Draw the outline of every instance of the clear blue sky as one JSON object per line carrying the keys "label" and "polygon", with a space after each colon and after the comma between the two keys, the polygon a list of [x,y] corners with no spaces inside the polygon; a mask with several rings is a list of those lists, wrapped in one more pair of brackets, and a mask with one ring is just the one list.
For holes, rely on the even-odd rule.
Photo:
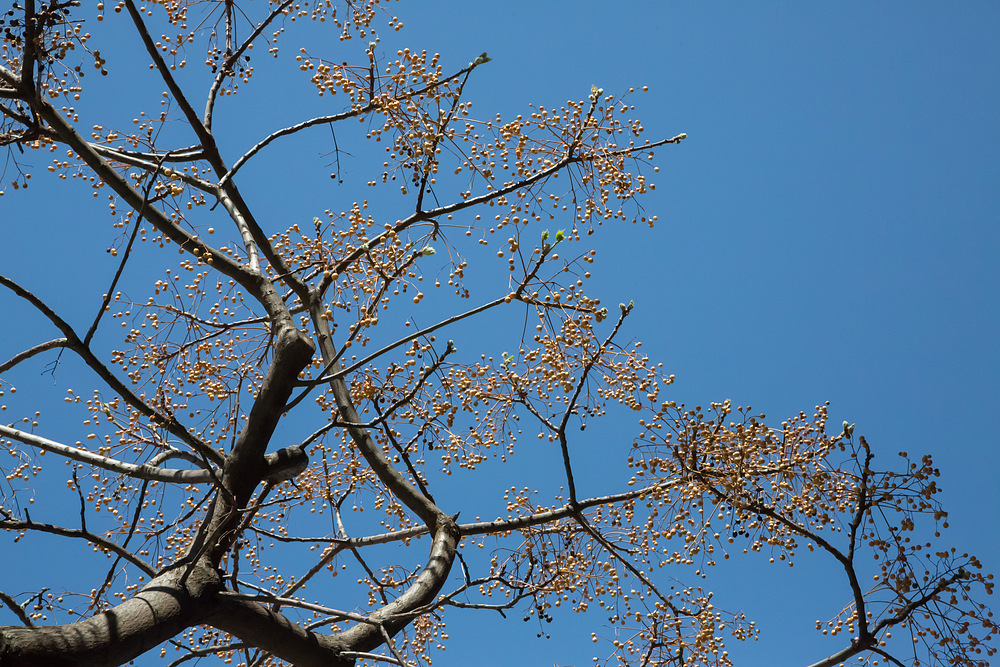
{"label": "clear blue sky", "polygon": [[[524,113],[529,102],[551,106],[586,98],[593,83],[613,94],[647,85],[650,91],[632,98],[650,140],[687,132],[684,144],[657,152],[657,190],[642,203],[660,219],[656,228],[605,228],[593,284],[608,303],[636,301],[627,332],[677,377],[672,397],[693,404],[728,398],[766,413],[777,422],[829,399],[833,425],[849,419],[887,461],[901,450],[934,455],[952,524],[947,544],[980,556],[990,572],[1000,569],[997,515],[1000,510],[1000,440],[991,426],[1000,405],[1000,167],[1000,7],[991,3],[880,2],[866,3],[521,2],[488,3],[422,0],[389,5],[405,24],[403,32],[384,36],[387,53],[398,44],[441,53],[444,61],[460,67],[485,50],[494,60],[476,72],[467,94],[478,117]],[[713,585],[719,607],[744,609],[765,633],[758,645],[729,647],[740,665],[801,665],[823,658],[833,649],[812,630],[814,620],[832,616],[849,600],[834,564],[818,560],[795,571],[765,567],[760,558],[722,572]],[[0,228],[7,248],[0,267],[70,310],[78,298],[58,282],[59,265],[36,273],[50,255],[63,258],[67,244],[88,244],[79,233],[96,220],[106,232],[106,203],[79,197],[44,201],[8,188],[0,203]],[[587,665],[606,648],[587,639],[601,617],[562,616],[544,628],[552,639],[536,639],[537,626],[514,613],[507,622],[482,614],[449,623],[451,641],[435,665]],[[233,156],[266,132],[335,103],[316,100],[305,77],[283,76],[298,43],[290,29],[279,63],[260,58],[242,111],[226,100],[216,121]],[[291,159],[294,150],[329,152],[329,135],[321,130],[305,142],[291,142],[267,155],[286,172],[277,180],[249,170],[241,185],[273,232],[285,229],[288,215],[310,220],[316,209],[348,206],[323,172],[312,190],[291,202],[284,189],[305,178]],[[338,60],[355,60],[363,47],[313,35],[310,51]],[[611,490],[596,465],[582,483],[596,493]],[[8,542],[0,547],[8,575],[19,563],[20,551]],[[36,342],[51,333],[34,317],[39,329],[2,335]],[[489,485],[518,484],[517,473],[494,468]],[[92,287],[102,294],[110,266],[101,256]],[[31,187],[50,192],[40,166]],[[136,106],[152,110],[159,85]],[[268,107],[277,96],[271,84],[291,106]],[[88,107],[95,120],[114,109]],[[604,450],[628,443],[593,443]]]}

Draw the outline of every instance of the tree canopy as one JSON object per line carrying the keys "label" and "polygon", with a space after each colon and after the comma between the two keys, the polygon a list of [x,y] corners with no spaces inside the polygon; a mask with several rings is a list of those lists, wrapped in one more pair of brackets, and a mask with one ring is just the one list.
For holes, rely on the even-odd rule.
{"label": "tree canopy", "polygon": [[[118,665],[148,654],[172,665],[209,656],[240,664],[352,665],[360,661],[427,665],[450,640],[446,624],[456,615],[508,613],[543,626],[557,614],[577,612],[592,626],[599,664],[729,665],[729,645],[758,637],[753,618],[714,603],[710,577],[717,562],[762,553],[779,566],[820,559],[843,584],[843,603],[816,632],[842,638],[835,652],[816,656],[815,666],[856,659],[875,664],[988,664],[997,627],[985,602],[994,584],[975,557],[948,543],[934,462],[925,454],[879,454],[852,423],[831,424],[825,403],[778,423],[725,399],[703,406],[680,403],[664,364],[648,357],[629,326],[635,303],[601,300],[591,272],[603,237],[622,225],[654,226],[658,217],[643,206],[663,159],[676,160],[686,133],[648,139],[636,115],[643,91],[590,88],[558,108],[524,103],[525,112],[509,118],[474,107],[470,88],[492,57],[386,49],[380,36],[404,25],[382,2],[80,2],[17,0],[3,16],[0,138],[16,176],[10,197],[31,197],[29,164],[43,163],[74,197],[90,195],[111,211],[110,226],[78,221],[116,262],[111,270],[80,254],[45,258],[33,276],[0,275],[6,312],[45,318],[53,338],[5,337],[0,363],[6,484],[0,496],[0,525],[15,550],[46,534],[89,548],[91,564],[43,573],[59,583],[1,592],[0,665]],[[272,96],[265,110],[243,102],[262,70],[280,67],[287,48],[320,107]],[[623,461],[602,496],[578,491],[575,471],[594,441]],[[92,305],[89,319],[68,318],[33,285],[54,272],[71,300]],[[55,376],[77,368],[73,389],[17,385],[42,366]],[[282,142],[302,146],[302,161],[272,161],[268,155]],[[496,494],[479,480],[485,470],[502,470],[510,485]],[[274,187],[239,189],[249,170],[273,175]],[[324,37],[306,48],[286,44],[299,31]],[[535,488],[540,475],[559,482],[551,498]],[[316,208],[309,218],[288,214],[301,200]],[[63,221],[36,221],[45,234],[60,234]]]}

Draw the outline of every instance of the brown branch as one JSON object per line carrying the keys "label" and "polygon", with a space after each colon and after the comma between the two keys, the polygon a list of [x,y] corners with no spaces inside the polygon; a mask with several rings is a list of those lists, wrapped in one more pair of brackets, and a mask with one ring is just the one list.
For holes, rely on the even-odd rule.
{"label": "brown branch", "polygon": [[255,601],[232,594],[217,595],[215,608],[203,621],[299,667],[353,667],[353,660],[340,658],[341,652],[349,647],[337,637],[308,631],[281,614]]}
{"label": "brown branch", "polygon": [[[316,117],[276,131],[266,137],[252,147],[238,159],[219,181],[220,186],[231,180],[242,166],[264,148],[277,139],[319,125],[329,124],[364,115],[371,112],[379,110],[386,100],[382,99],[377,102],[372,100],[364,106],[341,113]],[[449,82],[469,73],[480,64],[473,63],[450,76],[423,87],[409,91],[401,95],[391,98],[391,101],[396,102],[421,96]]]}
{"label": "brown branch", "polygon": [[17,603],[15,599],[0,590],[0,601],[12,611],[26,627],[34,627],[34,623],[21,606]]}
{"label": "brown branch", "polygon": [[[21,520],[7,517],[0,520],[0,528],[7,530],[27,530],[60,536],[81,539],[93,544],[100,549],[116,554],[141,570],[146,574],[152,576],[156,574],[156,570],[149,564],[131,552],[115,543],[85,529],[72,529],[52,524],[40,523],[29,519]],[[0,664],[4,664],[0,659]]]}
{"label": "brown branch", "polygon": [[[106,160],[89,142],[83,139],[62,115],[45,98],[30,99],[32,107],[66,145],[73,150],[94,173],[95,177],[112,188],[134,211],[142,207],[142,197]],[[201,253],[198,257],[241,285],[258,300],[262,300],[259,275],[253,273],[227,255],[207,245],[198,238],[182,229],[156,207],[148,209],[147,219],[154,227],[182,249],[190,253],[197,249]]]}
{"label": "brown branch", "polygon": [[26,0],[24,7],[24,44],[22,56],[20,79],[21,86],[25,89],[27,96],[35,96],[34,70],[38,55],[37,53],[40,40],[35,12],[35,0]]}
{"label": "brown branch", "polygon": [[0,373],[6,372],[20,363],[37,355],[46,351],[57,348],[66,347],[68,342],[67,338],[58,338],[34,346],[19,353],[6,362],[0,365]]}
{"label": "brown branch", "polygon": [[128,260],[146,210],[149,204],[149,197],[162,167],[162,159],[156,165],[151,177],[145,188],[141,205],[136,211],[136,215],[133,225],[133,229],[122,255],[118,268],[105,295],[94,321],[83,339],[83,344],[88,347],[113,296],[114,290],[124,270]]}
{"label": "brown branch", "polygon": [[[570,460],[566,430],[569,420],[575,409],[581,393],[586,383],[589,372],[618,332],[632,308],[631,302],[629,306],[621,305],[621,313],[617,322],[605,340],[587,362],[582,369],[575,391],[568,403],[560,424],[557,430],[570,497],[570,505],[575,506],[577,502],[575,483]],[[594,531],[585,524],[581,523],[590,532]],[[584,522],[582,515],[578,517],[578,521]]]}
{"label": "brown branch", "polygon": [[[255,248],[259,248],[267,260],[305,304],[308,300],[309,290],[289,269],[280,255],[276,253],[268,238],[259,225],[233,182],[219,185],[219,199],[243,235],[252,270],[259,276],[259,268]],[[157,70],[180,107],[206,153],[206,158],[216,173],[223,174],[228,172],[212,134],[198,116],[177,83],[152,39],[133,0],[124,0],[135,27]],[[252,292],[262,303],[276,321],[288,312],[283,303],[279,307],[270,293],[274,287],[269,285],[261,292],[262,285],[258,285]]]}
{"label": "brown branch", "polygon": [[226,58],[224,62],[219,66],[219,70],[211,86],[207,97],[203,123],[205,128],[210,131],[212,126],[214,107],[218,93],[225,78],[229,75],[232,66],[262,33],[265,28],[279,16],[283,14],[285,9],[292,4],[292,0],[286,0],[282,4],[275,8],[268,17],[259,23],[248,38]]}
{"label": "brown branch", "polygon": [[190,446],[195,451],[217,465],[221,465],[223,458],[216,450],[195,436],[172,416],[160,413],[135,394],[104,365],[97,358],[91,350],[77,335],[72,327],[39,298],[6,276],[0,275],[0,284],[6,287],[33,306],[64,334],[66,338],[65,346],[73,351],[114,391],[124,398],[132,407],[155,423],[164,427],[172,434]]}

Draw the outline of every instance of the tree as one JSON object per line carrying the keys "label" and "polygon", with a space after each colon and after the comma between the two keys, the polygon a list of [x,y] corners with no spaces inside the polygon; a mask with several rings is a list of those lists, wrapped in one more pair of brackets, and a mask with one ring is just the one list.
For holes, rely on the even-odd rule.
{"label": "tree", "polygon": [[[608,233],[601,225],[656,221],[640,207],[654,150],[686,138],[645,141],[628,97],[592,88],[586,100],[508,120],[472,113],[465,86],[490,60],[486,52],[449,71],[438,56],[404,50],[387,57],[374,30],[386,21],[377,1],[335,8],[297,3],[120,2],[110,9],[57,1],[13,3],[4,18],[3,139],[16,165],[23,152],[53,155],[52,173],[85,178],[116,214],[112,253],[120,262],[92,321],[75,325],[11,276],[0,277],[12,300],[45,316],[60,336],[11,354],[0,370],[4,383],[54,349],[74,355],[91,371],[92,395],[66,394],[64,416],[46,421],[27,413],[0,428],[11,456],[7,480],[61,480],[78,516],[53,521],[34,512],[12,484],[0,504],[0,524],[19,544],[42,532],[89,544],[109,562],[97,581],[83,577],[76,591],[1,596],[22,624],[0,629],[0,662],[5,665],[120,664],[158,648],[174,662],[209,655],[255,664],[279,660],[298,665],[428,661],[448,618],[461,610],[519,611],[545,621],[563,605],[611,620],[608,661],[637,664],[730,664],[724,640],[754,638],[756,627],[739,612],[718,610],[700,585],[671,585],[672,577],[700,581],[714,561],[743,551],[766,552],[777,562],[824,557],[844,580],[846,606],[822,632],[846,636],[839,651],[815,664],[837,664],[855,656],[897,664],[949,663],[985,666],[996,624],[978,598],[993,586],[975,558],[941,545],[946,520],[929,456],[877,469],[872,447],[848,424],[828,429],[826,405],[776,425],[727,401],[692,409],[663,396],[672,379],[635,344],[621,343],[633,303],[607,306],[589,294],[592,235]],[[215,109],[247,85],[289,30],[322,19],[337,30],[355,65],[299,53],[300,70],[341,109],[256,137],[250,150],[229,154]],[[240,171],[266,161],[270,145],[328,127],[343,136],[359,126],[372,159],[345,166],[333,133],[334,178],[364,183],[380,196],[303,220],[281,222],[254,215],[267,193],[241,194]],[[111,120],[83,130],[76,104],[101,88],[90,67],[114,81],[105,56],[121,42],[127,24],[163,87],[162,110],[113,130]],[[493,462],[514,467],[513,453],[534,437],[558,449],[564,492],[549,502],[517,482],[505,496],[507,517],[467,519],[452,489]],[[614,495],[587,497],[576,494],[577,441],[609,419],[634,476]],[[476,303],[465,281],[471,249],[493,235],[504,234],[494,296]],[[80,442],[62,443],[45,430],[82,417]],[[142,299],[142,274],[154,262],[165,272]],[[140,97],[139,84],[129,80],[114,94]],[[206,50],[210,74],[186,63]],[[40,464],[43,453],[64,459],[68,468]],[[175,244],[183,256],[178,267],[164,252]],[[95,18],[114,29],[88,31]],[[106,322],[121,319],[124,339]]]}

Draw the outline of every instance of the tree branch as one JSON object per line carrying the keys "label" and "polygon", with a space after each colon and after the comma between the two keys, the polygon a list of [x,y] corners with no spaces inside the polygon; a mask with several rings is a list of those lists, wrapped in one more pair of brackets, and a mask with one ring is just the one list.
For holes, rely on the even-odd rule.
{"label": "tree branch", "polygon": [[55,453],[70,459],[98,467],[122,475],[144,480],[186,484],[207,483],[213,482],[213,472],[209,470],[164,469],[148,464],[137,465],[124,462],[87,451],[79,448],[66,445],[29,433],[0,424],[0,435],[49,452]]}
{"label": "tree branch", "polygon": [[223,456],[213,448],[192,434],[171,415],[161,414],[136,395],[105,366],[97,358],[90,349],[77,335],[72,327],[39,298],[6,276],[0,275],[0,284],[6,287],[40,311],[45,317],[63,333],[66,338],[66,346],[77,354],[108,386],[139,412],[165,428],[171,433],[190,446],[195,451],[217,465],[222,465]]}

